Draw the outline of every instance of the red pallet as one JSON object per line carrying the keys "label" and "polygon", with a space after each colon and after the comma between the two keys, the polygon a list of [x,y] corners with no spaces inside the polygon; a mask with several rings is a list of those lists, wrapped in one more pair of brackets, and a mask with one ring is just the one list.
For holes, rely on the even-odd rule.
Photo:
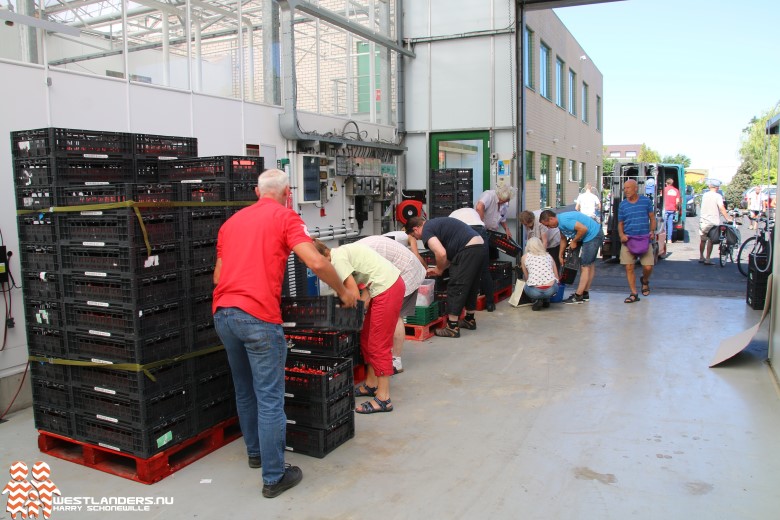
{"label": "red pallet", "polygon": [[426,325],[413,325],[405,324],[405,340],[424,341],[434,336],[434,330],[446,326],[446,316],[443,316]]}
{"label": "red pallet", "polygon": [[[512,293],[513,287],[509,286],[499,290],[494,291],[494,302],[497,303],[501,301],[510,297]],[[477,306],[476,310],[481,311],[485,309],[485,305],[486,299],[485,295],[480,295],[477,300]]]}
{"label": "red pallet", "polygon": [[71,439],[67,437],[39,430],[38,445],[41,452],[65,460],[79,464],[117,476],[146,484],[152,484],[224,446],[241,436],[237,418],[233,417],[214,426],[178,444],[147,459],[141,458]]}

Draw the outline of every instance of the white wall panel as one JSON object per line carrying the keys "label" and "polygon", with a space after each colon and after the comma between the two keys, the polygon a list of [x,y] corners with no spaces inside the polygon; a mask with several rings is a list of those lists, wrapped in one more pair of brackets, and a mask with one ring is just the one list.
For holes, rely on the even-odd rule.
{"label": "white wall panel", "polygon": [[194,135],[198,138],[199,156],[234,155],[245,155],[243,135],[242,103],[233,100],[200,95],[193,95],[193,111]]}
{"label": "white wall panel", "polygon": [[427,185],[429,164],[428,155],[427,134],[415,134],[407,136],[406,143],[408,150],[406,156],[406,189],[426,189]]}
{"label": "white wall panel", "polygon": [[490,40],[486,38],[466,41],[443,42],[437,45],[433,52],[431,59],[432,66],[431,75],[433,97],[431,101],[432,113],[432,129],[455,129],[484,128],[490,126],[491,116],[491,85]]}
{"label": "white wall panel", "polygon": [[431,36],[455,34],[464,32],[488,30],[494,28],[491,19],[491,2],[477,1],[466,1],[454,2],[450,0],[431,0]]}
{"label": "white wall panel", "polygon": [[52,85],[49,89],[52,127],[76,128],[104,131],[129,131],[129,125],[127,114],[127,84],[122,80],[90,75],[83,75],[51,70]]}
{"label": "white wall panel", "polygon": [[406,0],[403,4],[403,24],[404,38],[417,38],[426,36],[430,36],[429,31],[429,24],[430,0]]}
{"label": "white wall panel", "polygon": [[430,102],[429,90],[430,86],[429,66],[430,54],[430,45],[422,44],[415,47],[416,58],[412,60],[406,59],[406,79],[405,83],[406,91],[406,127],[407,131],[429,130]]}
{"label": "white wall panel", "polygon": [[517,103],[512,101],[513,96],[517,96],[517,89],[511,88],[515,81],[515,68],[512,61],[514,57],[514,50],[510,48],[510,45],[514,45],[511,34],[495,37],[494,54],[495,58],[494,77],[495,107],[494,123],[496,127],[509,127],[512,123],[512,119],[517,107]]}
{"label": "white wall panel", "polygon": [[162,135],[185,136],[191,136],[192,128],[190,110],[190,95],[180,92],[144,85],[130,84],[130,105],[132,109],[130,115],[130,131],[134,133],[146,133]]}

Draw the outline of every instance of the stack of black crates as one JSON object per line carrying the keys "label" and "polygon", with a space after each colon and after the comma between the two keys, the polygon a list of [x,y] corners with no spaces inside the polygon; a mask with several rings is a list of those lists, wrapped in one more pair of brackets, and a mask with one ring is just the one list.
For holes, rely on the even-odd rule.
{"label": "stack of black crates", "polygon": [[766,297],[768,278],[772,271],[772,257],[768,258],[766,254],[757,255],[754,253],[750,253],[748,261],[748,273],[746,303],[754,310],[763,310],[766,302]]}
{"label": "stack of black crates", "polygon": [[494,293],[497,293],[512,286],[513,278],[513,267],[511,261],[505,261],[491,260],[488,267],[493,281],[493,285]]}
{"label": "stack of black crates", "polygon": [[355,309],[340,308],[336,296],[301,296],[282,298],[282,315],[285,322],[285,334],[288,344],[288,354],[285,375],[285,411],[287,418],[287,449],[319,458],[323,457],[354,436],[354,384],[353,359],[359,348],[359,330],[362,325],[362,303]]}
{"label": "stack of black crates", "polygon": [[[217,229],[234,208],[225,194],[237,192],[235,186],[219,175],[201,171],[201,178],[222,178],[222,189],[195,178],[177,179],[163,172],[197,154],[197,141],[191,138],[49,128],[11,133],[25,309],[29,354],[38,360],[30,364],[36,428],[145,459],[235,415],[235,403],[227,359],[214,330],[210,305]],[[254,163],[254,180],[262,169],[262,159],[247,158]],[[211,164],[229,165],[234,161],[210,157]],[[200,200],[215,200],[215,206],[190,205]],[[221,194],[217,198],[207,199],[214,192]]]}
{"label": "stack of black crates", "polygon": [[473,169],[459,168],[461,169],[446,169],[432,170],[430,177],[430,201],[429,206],[431,218],[448,217],[452,211],[466,207],[473,207]]}

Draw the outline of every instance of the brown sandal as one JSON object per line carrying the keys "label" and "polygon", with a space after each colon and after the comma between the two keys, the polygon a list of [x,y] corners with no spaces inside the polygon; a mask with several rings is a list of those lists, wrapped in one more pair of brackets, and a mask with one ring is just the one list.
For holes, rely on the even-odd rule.
{"label": "brown sandal", "polygon": [[458,338],[460,337],[459,328],[452,328],[448,327],[439,328],[434,330],[434,334],[439,337]]}
{"label": "brown sandal", "polygon": [[640,299],[636,293],[631,293],[624,301],[625,304],[634,303],[640,301]]}

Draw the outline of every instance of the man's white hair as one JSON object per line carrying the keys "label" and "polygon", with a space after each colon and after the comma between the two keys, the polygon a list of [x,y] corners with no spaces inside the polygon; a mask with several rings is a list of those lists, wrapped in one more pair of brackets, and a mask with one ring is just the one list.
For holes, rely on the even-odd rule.
{"label": "man's white hair", "polygon": [[261,197],[267,195],[277,196],[282,195],[289,184],[289,179],[287,173],[281,170],[275,169],[271,169],[265,171],[258,176],[258,188]]}
{"label": "man's white hair", "polygon": [[502,184],[497,186],[495,190],[497,197],[502,200],[510,200],[512,196],[513,190],[511,186],[507,184]]}

